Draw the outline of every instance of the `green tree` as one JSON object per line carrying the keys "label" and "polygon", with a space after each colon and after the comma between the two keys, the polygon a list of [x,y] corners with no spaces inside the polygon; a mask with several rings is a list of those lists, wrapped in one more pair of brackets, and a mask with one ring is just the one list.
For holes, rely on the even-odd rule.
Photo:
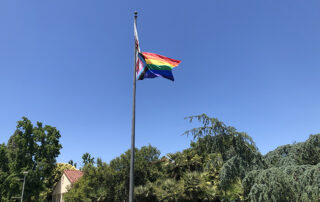
{"label": "green tree", "polygon": [[84,166],[88,164],[94,164],[95,163],[94,158],[95,157],[91,157],[91,153],[90,155],[87,151],[85,154],[83,154],[82,158],[83,162],[82,162]]}
{"label": "green tree", "polygon": [[135,197],[135,201],[140,202],[144,202],[157,201],[157,199],[154,188],[154,184],[150,182],[148,182],[144,185],[140,185],[136,187],[135,186],[134,193]]}
{"label": "green tree", "polygon": [[204,114],[202,115],[187,117],[191,123],[195,119],[204,125],[197,128],[194,128],[185,132],[186,135],[192,135],[196,142],[192,143],[191,147],[195,149],[199,155],[216,154],[220,154],[224,163],[219,174],[220,181],[221,181],[220,185],[225,189],[227,189],[239,180],[243,179],[248,172],[252,170],[264,168],[266,167],[261,155],[256,146],[252,138],[244,132],[239,132],[233,127],[227,126],[222,122],[215,118],[211,118]]}
{"label": "green tree", "polygon": [[177,181],[173,179],[164,179],[160,180],[155,183],[154,184],[155,193],[158,201],[172,202],[183,201],[184,198],[185,200],[185,197],[183,189],[183,185],[182,181]]}
{"label": "green tree", "polygon": [[[150,145],[148,146],[143,146],[140,150],[136,149],[135,152],[135,168],[134,172],[135,180],[134,179],[135,186],[144,185],[149,181],[153,182],[158,178],[161,173],[160,170],[161,168],[159,164],[159,157],[160,153],[158,149]],[[129,185],[130,175],[129,177],[130,169],[130,149],[120,156],[114,159],[110,162],[110,166],[116,171],[116,175],[115,175],[117,183],[115,187],[115,200],[124,200],[128,198],[129,190]]]}
{"label": "green tree", "polygon": [[206,182],[205,179],[204,174],[198,173],[200,172],[189,172],[184,174],[183,179],[183,190],[186,200],[191,201],[207,200],[211,200],[214,198],[210,193],[212,185],[210,182]]}
{"label": "green tree", "polygon": [[[114,159],[108,164],[104,163],[100,158],[98,158],[95,166],[93,163],[87,163],[83,168],[84,176],[76,183],[73,186],[65,196],[65,201],[123,201],[128,199],[129,189],[130,152],[130,149],[120,156]],[[145,146],[140,149],[136,149],[135,154],[135,186],[144,185],[148,182],[153,182],[157,180],[161,174],[161,167],[159,159],[160,152],[156,148],[149,145],[150,146]]]}
{"label": "green tree", "polygon": [[309,139],[307,141],[298,143],[290,144],[282,146],[279,147],[272,151],[268,153],[264,156],[264,161],[267,163],[268,167],[275,167],[295,165],[315,165],[319,163],[320,161],[320,135],[318,134],[316,135],[310,135]]}
{"label": "green tree", "polygon": [[320,158],[319,154],[320,148],[320,134],[315,135],[311,135],[308,140],[304,142],[281,146],[270,152],[264,156],[264,160],[269,168],[249,172],[243,181],[244,193],[245,198],[250,201],[298,201],[319,201],[320,197]]}
{"label": "green tree", "polygon": [[61,178],[62,175],[64,170],[75,170],[77,169],[73,166],[69,164],[65,163],[56,163],[55,167],[50,176],[44,179],[44,184],[46,184],[51,185],[46,187],[45,188],[40,194],[40,199],[46,199],[50,201],[52,200],[52,193],[56,185]]}
{"label": "green tree", "polygon": [[[26,117],[23,117],[21,121],[18,121],[17,128],[13,135],[9,139],[6,150],[7,158],[1,158],[1,160],[6,160],[8,167],[8,173],[5,179],[6,186],[2,192],[2,200],[6,201],[11,199],[12,197],[21,195],[21,182],[19,179],[23,178],[22,171],[28,171],[25,187],[25,194],[24,198],[28,201],[41,201],[51,196],[48,195],[43,198],[40,197],[40,193],[52,187],[52,185],[48,179],[51,177],[52,172],[55,168],[56,158],[60,153],[61,145],[59,142],[60,134],[58,130],[54,127],[46,125],[43,127],[42,123],[38,122],[35,127]],[[0,147],[4,148],[4,145]],[[4,151],[3,148],[0,151]]]}
{"label": "green tree", "polygon": [[8,185],[8,181],[7,179],[9,174],[9,170],[8,163],[9,163],[7,153],[7,148],[5,144],[0,144],[0,201],[4,201],[5,200],[6,192]]}
{"label": "green tree", "polygon": [[114,174],[114,170],[107,164],[102,162],[99,157],[97,160],[97,167],[92,164],[88,164],[83,167],[84,174],[82,178],[73,185],[70,190],[65,196],[65,201],[75,201],[73,202],[80,201],[114,201],[114,187],[115,183]]}
{"label": "green tree", "polygon": [[292,179],[286,174],[277,168],[272,168],[259,171],[253,171],[247,175],[243,182],[246,192],[247,200],[252,201],[295,201],[296,200]]}
{"label": "green tree", "polygon": [[68,163],[69,164],[75,167],[76,168],[77,167],[77,163],[74,163],[73,160],[69,160]]}
{"label": "green tree", "polygon": [[[185,132],[185,134],[193,136],[195,141],[191,143],[191,147],[186,149],[181,152],[171,153],[161,160],[164,173],[163,177],[150,185],[142,186],[137,188],[137,192],[140,200],[147,200],[142,196],[151,196],[156,195],[158,201],[209,201],[232,200],[243,200],[243,190],[241,181],[247,172],[256,168],[264,167],[262,156],[258,151],[252,139],[246,134],[241,132],[237,132],[235,128],[227,126],[223,123],[214,118],[211,118],[204,114],[199,116],[188,117],[191,121],[195,119],[199,120],[203,126]],[[240,152],[246,152],[246,154],[241,154]]]}
{"label": "green tree", "polygon": [[[261,155],[251,137],[245,133],[239,132],[233,127],[228,126],[216,119],[203,115],[188,117],[189,121],[198,120],[202,126],[184,132],[188,135],[192,135],[194,139],[188,148],[176,153],[170,153],[159,159],[160,152],[156,148],[149,146],[136,149],[135,170],[135,198],[137,202],[156,201],[184,201],[188,202],[201,201],[319,201],[320,195],[320,134],[311,136],[307,141],[279,147],[265,155]],[[114,159],[108,165],[98,158],[96,164],[88,163],[83,167],[85,173],[83,178],[77,182],[66,196],[68,201],[127,201],[129,187],[130,149],[120,156]]]}

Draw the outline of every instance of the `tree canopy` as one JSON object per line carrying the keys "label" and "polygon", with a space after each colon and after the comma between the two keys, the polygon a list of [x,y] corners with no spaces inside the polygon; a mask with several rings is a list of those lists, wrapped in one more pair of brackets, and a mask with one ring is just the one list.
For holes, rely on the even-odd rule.
{"label": "tree canopy", "polygon": [[[200,122],[201,126],[187,131],[183,134],[194,137],[190,147],[179,152],[168,154],[160,158],[160,153],[155,147],[149,146],[136,149],[135,170],[135,198],[137,202],[156,201],[315,201],[319,200],[320,166],[319,150],[320,146],[320,135],[313,135],[305,142],[281,146],[265,155],[261,154],[250,136],[243,132],[238,131],[233,127],[227,125],[215,118],[210,118],[205,114],[197,116],[186,117],[191,122],[195,120]],[[113,160],[109,164],[105,163],[88,164],[84,169],[84,177],[72,187],[66,195],[66,201],[128,201],[129,179],[130,150]]]}
{"label": "tree canopy", "polygon": [[[7,144],[2,144],[0,147],[0,197],[1,201],[11,201],[12,197],[16,197],[21,195],[21,178],[23,178],[23,170],[28,172],[25,185],[25,191],[24,198],[28,201],[42,201],[51,197],[48,190],[52,189],[52,173],[56,166],[56,158],[60,153],[61,145],[58,140],[61,136],[58,130],[54,127],[47,125],[43,126],[42,122],[37,122],[35,127],[30,120],[23,116],[22,120],[18,121],[16,129],[14,133],[10,138]],[[40,194],[42,193],[48,193],[46,194]]]}
{"label": "tree canopy", "polygon": [[[181,151],[160,156],[160,152],[157,148],[150,145],[135,149],[135,201],[139,202],[156,201],[188,202],[201,201],[320,201],[320,134],[312,135],[304,142],[285,145],[279,147],[265,155],[261,154],[250,136],[243,132],[239,132],[233,127],[227,125],[215,118],[202,115],[187,117],[190,122],[197,120],[201,126],[186,131],[184,134],[193,137],[189,147]],[[43,126],[39,121],[35,126],[26,117],[17,123],[17,129],[6,144],[0,144],[0,201],[10,201],[13,196],[20,196],[22,172],[28,171],[25,196],[27,201],[49,201],[54,187],[65,169],[71,170],[76,169],[72,160],[68,164],[56,163],[56,159],[62,147],[59,142],[60,134],[56,128],[49,126]],[[84,173],[83,177],[70,187],[69,192],[65,194],[65,201],[128,201],[129,189],[130,149],[106,164],[101,158],[96,158],[87,152],[83,154],[81,169]]]}
{"label": "tree canopy", "polygon": [[[82,168],[84,175],[65,196],[65,201],[122,201],[128,199],[129,185],[130,155],[130,149],[123,154],[113,160],[108,164],[104,163],[99,157],[96,163],[88,163]],[[159,157],[160,153],[156,148],[149,145],[150,146],[145,146],[140,149],[136,149],[135,154],[136,159],[135,168],[135,186],[144,185],[148,182],[154,182],[161,174],[161,168],[159,162]],[[89,154],[84,156],[90,156]]]}

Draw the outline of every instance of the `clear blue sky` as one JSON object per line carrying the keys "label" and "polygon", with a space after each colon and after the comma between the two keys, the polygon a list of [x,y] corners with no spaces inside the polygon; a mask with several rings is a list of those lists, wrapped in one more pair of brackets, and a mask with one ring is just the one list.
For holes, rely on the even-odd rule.
{"label": "clear blue sky", "polygon": [[267,1],[243,0],[173,1],[169,0],[155,1],[102,1],[65,0],[46,1],[34,0],[28,1],[2,0],[0,6],[0,142],[6,142],[15,130],[16,122],[24,115],[34,122],[38,121],[57,127],[61,133],[61,142],[63,146],[58,162],[66,162],[71,159],[80,162],[82,154],[87,152],[108,162],[130,148],[132,101],[133,35],[133,11],[139,11],[138,28],[141,47],[143,51],[153,52],[183,61],[174,71],[175,82],[159,78],[137,82],[136,147],[150,144],[157,147],[164,154],[181,150],[188,147],[191,139],[180,135],[186,130],[194,126],[186,121],[183,117],[204,113],[216,117],[241,131],[245,131],[252,137],[263,154],[281,145],[306,140],[309,135],[320,132],[320,11],[320,0],[303,1],[299,0]]}

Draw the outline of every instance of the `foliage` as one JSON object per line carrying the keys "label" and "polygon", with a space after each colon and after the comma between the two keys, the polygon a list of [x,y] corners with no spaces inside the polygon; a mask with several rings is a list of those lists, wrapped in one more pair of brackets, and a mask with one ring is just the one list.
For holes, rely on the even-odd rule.
{"label": "foliage", "polygon": [[[52,188],[52,181],[50,180],[52,172],[55,168],[56,158],[60,153],[61,146],[59,142],[60,134],[56,128],[48,125],[43,126],[41,122],[37,122],[36,127],[24,116],[21,121],[18,121],[17,128],[13,135],[10,138],[7,144],[8,145],[2,144],[0,148],[0,159],[1,163],[0,168],[0,176],[1,192],[1,201],[9,201],[13,197],[20,196],[21,192],[21,178],[23,178],[22,171],[27,171],[28,173],[26,177],[25,190],[24,198],[29,201],[42,201],[50,197],[48,190]],[[48,193],[46,194],[40,194],[42,193]]]}
{"label": "foliage", "polygon": [[98,158],[96,167],[91,164],[87,164],[83,169],[84,175],[79,181],[74,184],[72,188],[65,196],[65,201],[112,201],[114,192],[113,193],[114,181],[114,171],[108,164],[104,163]]}
{"label": "foliage", "polygon": [[73,160],[69,160],[68,163],[69,164],[75,167],[76,168],[77,167],[77,163],[74,163]]}
{"label": "foliage", "polygon": [[157,195],[156,197],[153,183],[149,182],[147,182],[144,186],[142,185],[137,186],[134,191],[135,199],[138,202],[142,202],[157,201]]}
{"label": "foliage", "polygon": [[[182,201],[186,202],[207,201],[320,201],[320,134],[310,136],[308,140],[304,142],[281,146],[265,155],[261,155],[251,137],[243,132],[239,132],[233,127],[226,125],[215,118],[210,118],[205,114],[188,117],[189,121],[198,120],[201,125],[185,132],[184,134],[194,136],[189,148],[175,153],[170,153],[160,158],[160,151],[156,148],[149,145],[135,150],[135,198],[136,202],[157,201]],[[41,122],[34,126],[28,119],[24,118],[18,124],[17,129],[6,144],[0,144],[0,201],[9,201],[12,196],[19,196],[21,184],[22,171],[28,171],[26,195],[28,201],[43,201],[50,198],[53,186],[58,181],[63,170],[68,169],[75,169],[73,161],[69,160],[69,164],[55,164],[55,159],[61,147],[58,140],[60,136],[59,131],[50,126],[42,127]],[[88,153],[82,155],[84,176],[72,186],[65,196],[65,201],[128,201],[130,164],[130,149],[107,164],[99,158],[95,159]]]}
{"label": "foliage", "polygon": [[320,197],[320,160],[319,156],[320,142],[320,134],[316,135],[311,135],[307,141],[305,142],[281,146],[265,155],[264,159],[269,168],[255,171],[249,172],[243,181],[244,193],[245,198],[250,201],[268,201],[272,200],[294,201],[319,201]]}
{"label": "foliage", "polygon": [[50,187],[46,187],[46,189],[40,193],[40,198],[42,199],[46,198],[47,200],[51,200],[51,195],[54,190],[55,187],[59,180],[60,180],[64,170],[75,170],[77,169],[73,166],[69,164],[63,163],[56,163],[55,167],[51,174],[48,178],[44,179],[44,183],[52,185]]}
{"label": "foliage", "polygon": [[[79,201],[83,200],[96,201],[123,201],[128,199],[129,185],[130,155],[130,150],[125,152],[125,153],[111,161],[110,164],[103,163],[99,157],[97,160],[97,164],[87,163],[83,168],[84,176],[76,183],[73,186],[69,192],[65,196],[65,201]],[[149,145],[135,150],[135,186],[144,185],[148,182],[154,182],[161,174],[161,167],[159,161],[158,162],[160,153],[156,148]]]}
{"label": "foliage", "polygon": [[[248,196],[249,201],[294,201],[295,197],[295,193],[292,185],[293,183],[289,177],[283,172],[277,168],[271,168],[266,170],[258,171],[254,171],[249,174],[244,181],[244,186],[247,190],[250,186],[250,190]],[[251,182],[251,186],[247,185]]]}
{"label": "foliage", "polygon": [[[204,126],[187,131],[185,134],[193,135],[195,141],[191,143],[190,147],[180,152],[170,153],[165,157],[159,158],[159,151],[151,146],[141,148],[141,150],[136,150],[135,169],[135,193],[137,201],[202,201],[243,200],[243,188],[241,182],[247,172],[256,168],[264,168],[264,163],[261,155],[258,151],[251,137],[244,133],[236,131],[235,128],[227,126],[218,120],[204,114],[199,116],[189,117],[190,121],[197,118]],[[84,169],[86,177],[82,178],[70,191],[66,196],[70,201],[74,200],[85,199],[96,201],[99,197],[104,199],[101,201],[123,201],[128,199],[129,183],[130,155],[130,151],[112,160],[108,166],[112,169],[109,171],[110,177],[104,180],[114,183],[107,188],[103,188],[105,193],[112,193],[113,198],[101,197],[96,190],[103,189],[101,185],[89,171],[98,169],[93,166],[88,166]],[[93,197],[83,195],[86,193],[91,193]]]}
{"label": "foliage", "polygon": [[0,144],[0,201],[4,201],[7,193],[8,184],[9,180],[8,182],[9,169],[8,165],[9,161],[7,155],[7,148],[5,144]]}
{"label": "foliage", "polygon": [[195,149],[199,155],[214,154],[220,154],[224,163],[219,174],[222,188],[226,189],[237,181],[238,178],[243,179],[248,171],[262,168],[266,168],[261,154],[258,151],[252,138],[243,132],[239,132],[233,127],[227,126],[222,122],[215,118],[210,118],[205,114],[197,116],[186,117],[191,122],[195,119],[202,123],[204,125],[187,131],[183,134],[192,135],[194,139],[198,140],[190,146]]}
{"label": "foliage", "polygon": [[91,164],[94,164],[95,163],[94,158],[95,157],[91,157],[91,153],[90,155],[87,151],[85,154],[84,153],[82,157],[83,163],[82,161],[83,165]]}
{"label": "foliage", "polygon": [[272,151],[265,155],[264,159],[270,168],[271,167],[275,166],[275,167],[295,165],[315,165],[319,163],[320,161],[320,136],[319,134],[317,135],[310,135],[309,139],[305,142],[297,143],[291,145],[287,145],[281,146]]}
{"label": "foliage", "polygon": [[164,179],[162,180],[157,182],[154,187],[155,189],[155,195],[156,195],[158,200],[161,201],[182,201],[185,197],[183,191],[183,185],[182,183],[178,183],[173,179]]}
{"label": "foliage", "polygon": [[191,147],[180,152],[167,154],[167,157],[162,158],[162,164],[164,175],[155,182],[142,186],[136,188],[136,193],[141,201],[147,201],[147,196],[156,196],[158,201],[210,201],[233,200],[243,200],[243,190],[241,180],[247,172],[256,168],[260,168],[265,166],[261,155],[258,151],[252,139],[244,133],[237,132],[235,128],[226,126],[226,125],[214,118],[209,118],[207,115],[203,114],[199,116],[188,117],[190,121],[196,119],[204,125],[187,131],[183,134],[189,135],[193,135],[195,141],[191,143]]}

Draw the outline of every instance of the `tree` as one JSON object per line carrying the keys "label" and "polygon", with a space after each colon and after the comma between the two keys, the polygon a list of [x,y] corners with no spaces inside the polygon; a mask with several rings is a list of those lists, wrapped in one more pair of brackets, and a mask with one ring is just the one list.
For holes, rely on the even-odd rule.
{"label": "tree", "polygon": [[252,201],[295,201],[296,197],[294,192],[293,183],[289,176],[277,168],[272,168],[259,171],[253,171],[247,175],[243,182],[246,192],[247,200]]}
{"label": "tree", "polygon": [[77,163],[74,163],[73,160],[69,160],[68,164],[69,164],[75,167],[76,168],[77,167]]}
{"label": "tree", "polygon": [[198,172],[188,172],[184,174],[182,182],[183,182],[183,190],[186,200],[189,201],[209,200],[213,199],[212,195],[208,192],[212,186],[212,184],[208,182],[207,183],[203,174]]}
{"label": "tree", "polygon": [[7,158],[1,158],[1,161],[7,161],[8,168],[7,175],[4,179],[6,186],[2,192],[2,201],[11,200],[12,197],[21,195],[21,183],[19,179],[23,178],[22,171],[28,171],[27,179],[25,185],[25,193],[24,198],[29,201],[38,201],[51,196],[45,195],[47,196],[41,195],[45,198],[40,198],[40,193],[49,189],[53,186],[48,179],[51,177],[52,172],[55,168],[56,158],[60,153],[61,145],[59,142],[60,134],[56,128],[48,125],[43,126],[41,122],[38,122],[34,127],[30,120],[23,116],[22,121],[18,121],[17,128],[16,130],[9,140],[6,149],[2,144],[0,151],[3,152],[6,150],[7,155]]}
{"label": "tree", "polygon": [[7,179],[9,174],[9,170],[8,163],[9,163],[7,153],[7,148],[5,144],[0,144],[0,201],[4,201],[5,200],[6,192],[8,185],[8,181]]}
{"label": "tree", "polygon": [[40,193],[40,198],[43,199],[52,200],[52,192],[53,192],[56,185],[59,181],[65,169],[66,170],[75,170],[77,169],[73,166],[69,164],[65,163],[56,163],[55,167],[50,176],[44,180],[44,184],[48,184],[51,186],[46,187],[46,189]]}
{"label": "tree", "polygon": [[153,183],[149,182],[148,182],[144,185],[140,185],[136,187],[135,186],[134,193],[135,197],[135,201],[140,202],[146,202],[153,201],[157,201],[157,196],[156,196]]}
{"label": "tree", "polygon": [[268,168],[249,172],[243,181],[244,193],[245,198],[250,201],[268,201],[273,200],[282,201],[318,201],[320,197],[320,158],[319,154],[320,146],[320,134],[315,135],[311,135],[308,140],[304,142],[281,146],[270,152],[264,156],[264,160],[268,166]]}
{"label": "tree", "polygon": [[195,149],[199,155],[217,154],[221,156],[224,163],[219,173],[220,185],[225,190],[232,187],[239,179],[242,180],[249,171],[266,167],[261,155],[256,146],[252,138],[244,132],[239,132],[233,127],[227,126],[222,122],[215,118],[210,118],[205,114],[202,115],[187,117],[191,123],[195,119],[202,123],[204,125],[184,132],[185,135],[192,135],[196,142],[191,144],[191,148]]}
{"label": "tree", "polygon": [[[170,153],[159,159],[160,152],[155,148],[149,145],[135,150],[136,155],[135,164],[135,198],[137,202],[156,201],[184,201],[188,202],[205,201],[319,201],[320,195],[320,134],[311,136],[307,141],[290,145],[281,146],[265,155],[261,155],[251,137],[245,133],[239,132],[233,127],[227,126],[216,118],[211,118],[203,114],[198,116],[187,117],[190,121],[198,120],[202,126],[184,132],[188,135],[192,135],[194,139],[188,148],[176,153]],[[66,196],[67,201],[127,201],[129,189],[130,149],[123,154],[112,160],[108,165],[98,158],[96,164],[88,163],[83,167],[84,177],[77,182]],[[89,154],[85,159],[93,159]]]}
{"label": "tree", "polygon": [[185,198],[183,190],[183,184],[176,181],[177,180],[171,179],[163,179],[156,182],[154,187],[157,198],[160,201],[167,201],[174,202],[181,201]]}
{"label": "tree", "polygon": [[268,153],[264,156],[264,161],[267,163],[268,167],[272,167],[275,166],[275,167],[295,165],[315,165],[319,163],[320,161],[320,135],[318,134],[316,135],[310,135],[309,139],[305,142],[290,144],[282,146],[279,147],[272,151]]}
{"label": "tree", "polygon": [[94,164],[95,163],[94,158],[95,157],[91,157],[91,156],[87,151],[84,155],[83,153],[82,160],[83,158],[83,162],[82,162],[84,166],[88,164]]}
{"label": "tree", "polygon": [[100,158],[97,159],[97,167],[92,164],[88,164],[83,167],[84,174],[82,178],[75,183],[71,188],[68,193],[65,194],[65,201],[113,201],[114,195],[113,189],[115,185],[114,174],[114,170],[107,164],[102,162]]}
{"label": "tree", "polygon": [[[65,196],[65,201],[77,201],[81,200],[83,201],[87,200],[92,201],[123,201],[128,199],[129,191],[129,181],[130,159],[130,149],[120,156],[114,159],[108,164],[104,163],[100,158],[97,158],[96,166],[92,163],[86,163],[83,169],[84,175],[78,182],[74,184],[70,190]],[[161,166],[159,163],[159,157],[160,153],[156,148],[149,145],[150,146],[145,146],[140,149],[136,149],[135,154],[135,186],[144,185],[149,182],[153,182],[157,180],[161,174]],[[86,159],[94,159],[89,155],[84,155]]]}

